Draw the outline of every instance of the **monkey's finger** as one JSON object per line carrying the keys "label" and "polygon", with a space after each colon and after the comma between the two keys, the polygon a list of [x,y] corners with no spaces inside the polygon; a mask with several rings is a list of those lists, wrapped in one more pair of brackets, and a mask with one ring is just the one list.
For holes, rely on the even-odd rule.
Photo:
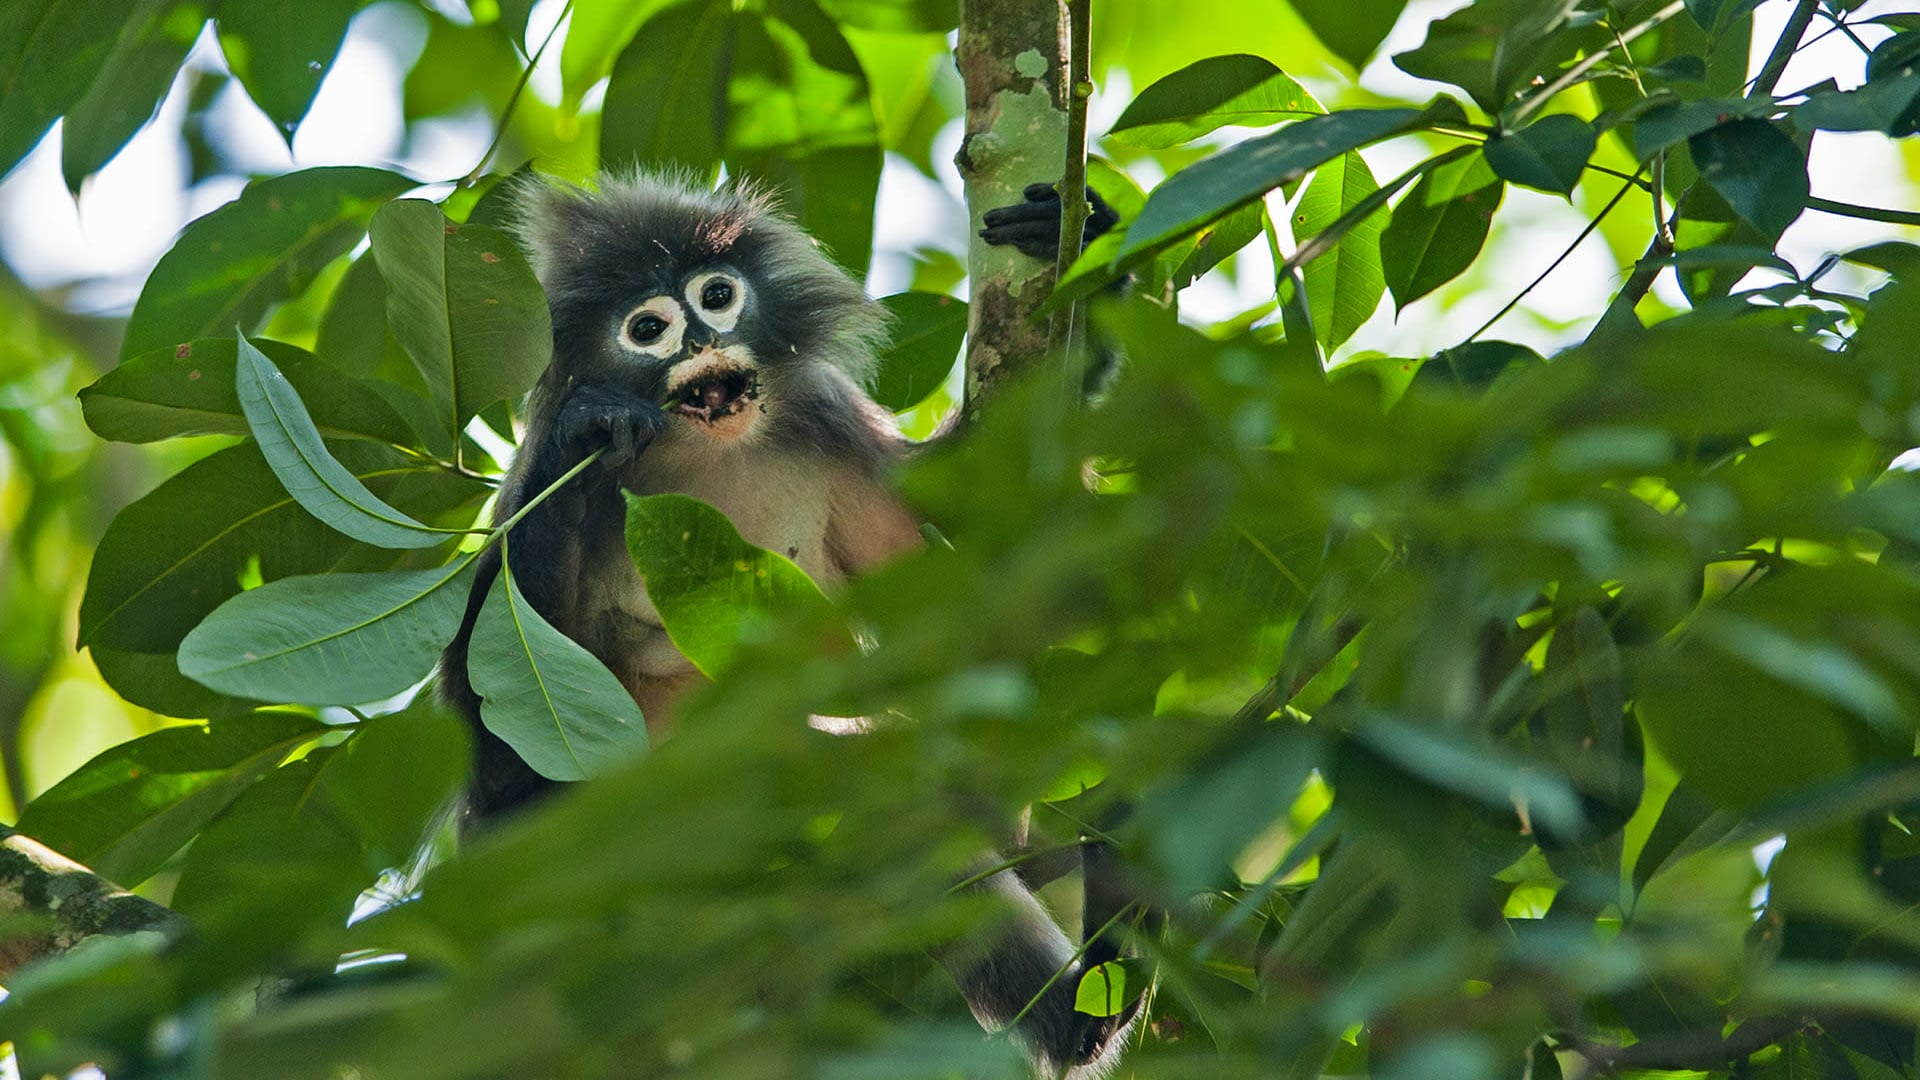
{"label": "monkey's finger", "polygon": [[1025,199],[1030,202],[1040,202],[1057,201],[1058,193],[1051,183],[1037,182],[1026,186],[1023,192]]}
{"label": "monkey's finger", "polygon": [[634,434],[633,428],[623,415],[610,412],[603,417],[609,440],[609,450],[605,460],[610,465],[617,467],[630,462],[636,454]]}
{"label": "monkey's finger", "polygon": [[981,217],[985,226],[991,227],[1028,222],[1053,221],[1057,226],[1060,216],[1058,204],[1032,203],[1022,203],[986,210]]}
{"label": "monkey's finger", "polygon": [[990,244],[1013,246],[1022,253],[1038,259],[1052,259],[1059,246],[1059,225],[1057,217],[1053,221],[1023,222],[982,229],[979,235]]}

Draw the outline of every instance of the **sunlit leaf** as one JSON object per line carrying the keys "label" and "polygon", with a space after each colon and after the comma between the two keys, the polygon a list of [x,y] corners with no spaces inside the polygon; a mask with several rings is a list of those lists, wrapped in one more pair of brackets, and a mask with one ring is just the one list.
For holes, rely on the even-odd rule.
{"label": "sunlit leaf", "polygon": [[423,525],[379,498],[329,453],[303,402],[279,369],[242,334],[238,337],[234,388],[252,434],[281,484],[307,511],[331,527],[363,542],[390,548],[421,548],[445,542],[449,533]]}
{"label": "sunlit leaf", "polygon": [[271,306],[302,292],[322,266],[357,244],[376,208],[414,183],[395,172],[362,167],[321,167],[255,181],[236,200],[192,222],[151,273],[128,322],[120,355],[129,357],[198,339],[231,335],[236,324],[251,332]]}
{"label": "sunlit leaf", "polygon": [[1405,6],[1405,0],[1293,0],[1294,9],[1328,48],[1357,71],[1365,66],[1369,58],[1391,30]]}
{"label": "sunlit leaf", "polygon": [[[1373,314],[1385,289],[1379,237],[1390,215],[1384,207],[1350,229],[1328,254],[1306,264],[1302,270],[1307,299],[1311,306],[1314,330],[1322,349],[1330,352],[1346,341]],[[1379,188],[1365,162],[1357,152],[1349,152],[1318,167],[1294,213],[1293,230],[1297,241],[1319,233]]]}
{"label": "sunlit leaf", "polygon": [[1261,126],[1326,112],[1307,90],[1264,58],[1242,54],[1208,57],[1166,76],[1139,93],[1115,123],[1108,137],[1138,147],[1167,147],[1186,142],[1226,125]]}
{"label": "sunlit leaf", "polygon": [[1128,995],[1126,971],[1121,961],[1110,961],[1091,968],[1082,974],[1076,992],[1075,1011],[1088,1015],[1104,1017],[1117,1015],[1129,1005],[1130,999]]}
{"label": "sunlit leaf", "polygon": [[458,627],[473,573],[471,557],[464,557],[443,568],[367,574],[332,574],[286,578],[243,592],[222,604],[180,643],[180,667],[183,674],[221,692],[273,701],[350,705],[371,702],[396,694],[424,679]]}
{"label": "sunlit leaf", "polygon": [[761,638],[780,614],[827,603],[818,586],[786,557],[747,544],[727,516],[698,500],[680,495],[628,496],[627,545],[646,583],[648,594],[676,648],[709,677],[723,672],[741,644]]}

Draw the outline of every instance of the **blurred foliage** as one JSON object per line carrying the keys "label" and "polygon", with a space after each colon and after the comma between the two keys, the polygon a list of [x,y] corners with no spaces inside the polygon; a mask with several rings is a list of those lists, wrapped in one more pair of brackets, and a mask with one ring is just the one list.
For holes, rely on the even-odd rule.
{"label": "blurred foliage", "polygon": [[[713,677],[657,748],[599,663],[542,622],[503,575],[476,635],[492,724],[549,775],[592,780],[439,860],[469,752],[462,727],[408,694],[454,630],[477,552],[498,449],[548,348],[539,287],[509,239],[501,175],[522,162],[567,178],[637,162],[768,179],[840,261],[867,267],[883,153],[934,174],[935,139],[961,107],[944,46],[956,12],[933,0],[575,0],[553,39],[526,1],[398,4],[427,26],[400,103],[410,123],[486,108],[499,138],[467,177],[415,176],[365,163],[267,175],[185,229],[124,321],[81,316],[0,276],[1,765],[21,830],[177,906],[197,927],[188,941],[96,940],[14,977],[0,1019],[30,1076],[96,1062],[111,1076],[1014,1076],[1005,1041],[983,1038],[927,950],[996,916],[951,883],[1031,805],[1033,855],[1099,839],[1123,867],[1128,957],[1080,983],[1087,1012],[1148,994],[1126,1073],[1143,1077],[1920,1077],[1920,478],[1899,460],[1920,441],[1920,246],[1876,243],[1799,274],[1775,247],[1807,210],[1915,225],[1920,213],[1816,198],[1807,178],[1831,131],[1904,139],[1920,128],[1920,18],[1799,0],[1780,40],[1753,42],[1752,4],[1480,0],[1427,24],[1418,46],[1376,58],[1401,3],[1106,3],[1096,10],[1095,67],[1136,87],[1091,174],[1124,223],[1090,248],[1063,285],[1125,359],[1092,408],[1017,386],[900,478],[936,542],[829,597],[689,499],[635,501],[629,538],[676,642]],[[152,117],[210,12],[189,0],[23,0],[0,8],[0,171],[60,122],[65,181],[76,188]],[[1348,342],[1384,303],[1431,313],[1480,283],[1515,204],[1564,196],[1631,268],[1552,357],[1478,331],[1427,357],[1356,353]],[[201,127],[210,100],[237,85],[291,139],[362,5],[215,5],[226,72],[191,68],[180,123],[197,176],[229,169]],[[901,295],[876,394],[924,432],[943,407],[966,316],[951,255],[928,254]],[[1180,321],[1180,292],[1251,245],[1278,264],[1264,303],[1216,325]],[[1853,68],[1784,93],[1784,60],[1827,32],[1859,44]],[[1446,85],[1433,100],[1384,100],[1327,74],[1387,65]],[[858,738],[814,731],[809,715],[882,718]],[[559,67],[554,101],[525,85],[534,56]]]}

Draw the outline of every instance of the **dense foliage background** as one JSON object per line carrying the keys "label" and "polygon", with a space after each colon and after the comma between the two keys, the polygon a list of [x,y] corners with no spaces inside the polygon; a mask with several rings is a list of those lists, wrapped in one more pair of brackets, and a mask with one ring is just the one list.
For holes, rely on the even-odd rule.
{"label": "dense foliage background", "polygon": [[[461,726],[407,695],[453,630],[480,515],[512,440],[514,399],[545,363],[545,314],[496,182],[522,166],[573,179],[634,160],[761,177],[900,320],[875,392],[921,434],[955,401],[968,233],[950,164],[961,100],[949,45],[958,12],[937,0],[198,2],[194,0],[19,0],[0,9],[0,441],[1,765],[18,829],[187,915],[191,936],[98,938],[12,978],[0,1022],[30,1076],[93,1061],[110,1076],[1017,1076],[1008,1047],[983,1037],[926,950],[994,914],[950,884],[1031,803],[1034,857],[1096,837],[1119,854],[1132,959],[1082,986],[1089,1011],[1151,995],[1124,1071],[1144,1077],[1920,1076],[1920,763],[1920,480],[1901,466],[1920,435],[1920,253],[1905,166],[1920,119],[1920,16],[1848,2],[1480,0],[1456,11],[1393,0],[1096,4],[1093,184],[1124,217],[1069,277],[1125,360],[1094,408],[1063,401],[1055,378],[1000,393],[965,438],[918,459],[900,481],[937,542],[824,602],[694,504],[641,504],[634,548],[683,647],[714,675],[672,741],[642,753],[630,717],[586,693],[606,672],[536,631],[494,640],[501,669],[543,665],[585,689],[554,708],[516,698],[499,719],[552,774],[597,777],[415,879],[467,760]],[[151,268],[123,244],[124,278],[77,279],[62,178],[104,238],[181,234]],[[343,153],[316,134],[340,110],[395,137]],[[377,57],[403,78],[375,105],[340,105]],[[809,730],[808,713],[892,718],[858,739]],[[1131,270],[1126,300],[1096,286]]]}

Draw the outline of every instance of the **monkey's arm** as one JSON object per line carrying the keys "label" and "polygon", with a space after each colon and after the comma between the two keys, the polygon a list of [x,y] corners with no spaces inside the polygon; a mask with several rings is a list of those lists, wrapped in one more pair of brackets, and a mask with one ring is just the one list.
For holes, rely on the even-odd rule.
{"label": "monkey's arm", "polygon": [[[1024,202],[987,210],[982,217],[983,227],[978,234],[990,244],[1010,244],[1025,255],[1052,263],[1059,249],[1062,209],[1058,193],[1051,184],[1033,183],[1023,190]],[[1088,243],[1109,231],[1119,222],[1118,213],[1090,187],[1086,189],[1090,212],[1083,231],[1083,243]]]}
{"label": "monkey's arm", "polygon": [[[607,387],[571,386],[550,370],[530,398],[530,420],[516,460],[503,481],[492,519],[495,526],[508,519],[597,449],[605,452],[593,465],[531,510],[511,531],[509,548],[514,582],[534,609],[563,633],[579,641],[588,630],[581,584],[599,572],[634,574],[624,544],[625,506],[615,477],[646,448],[665,421],[657,404]],[[467,656],[474,625],[502,564],[497,543],[482,554],[461,626],[442,656],[438,683],[444,699],[469,720],[475,735],[476,771],[470,810],[479,819],[513,808],[550,786],[481,722],[480,702],[467,673]]]}

